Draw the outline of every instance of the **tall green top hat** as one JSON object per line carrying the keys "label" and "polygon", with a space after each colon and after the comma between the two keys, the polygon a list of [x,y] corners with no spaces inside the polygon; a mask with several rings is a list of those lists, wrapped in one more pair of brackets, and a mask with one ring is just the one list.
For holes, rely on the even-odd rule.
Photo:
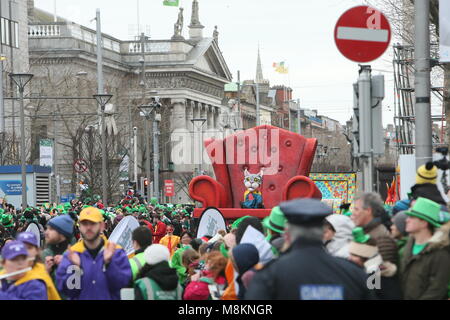
{"label": "tall green top hat", "polygon": [[6,228],[12,227],[14,225],[13,220],[13,218],[11,214],[4,214],[1,218],[1,224]]}
{"label": "tall green top hat", "polygon": [[433,226],[438,228],[442,225],[440,224],[441,218],[441,206],[437,203],[431,200],[425,198],[419,197],[413,207],[409,210],[404,213],[409,216],[413,216],[428,222]]}
{"label": "tall green top hat", "polygon": [[275,206],[271,211],[271,214],[263,220],[263,225],[267,228],[272,230],[278,233],[282,233],[284,232],[284,228],[286,221],[286,219],[282,211],[281,211],[279,206]]}
{"label": "tall green top hat", "polygon": [[363,228],[361,227],[357,227],[352,230],[352,233],[354,242],[361,243],[365,243],[370,239],[370,235],[365,234]]}

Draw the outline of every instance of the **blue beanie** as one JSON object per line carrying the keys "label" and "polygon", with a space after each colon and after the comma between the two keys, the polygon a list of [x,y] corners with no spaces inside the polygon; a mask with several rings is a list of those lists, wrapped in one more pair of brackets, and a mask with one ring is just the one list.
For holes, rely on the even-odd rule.
{"label": "blue beanie", "polygon": [[72,238],[74,230],[74,222],[69,215],[62,215],[56,217],[49,220],[47,224],[57,231],[59,233],[63,235],[69,240]]}
{"label": "blue beanie", "polygon": [[259,262],[259,253],[257,249],[253,244],[247,243],[243,243],[236,246],[232,249],[233,258],[237,267],[239,275],[243,274],[250,269]]}
{"label": "blue beanie", "polygon": [[408,210],[410,206],[410,200],[408,199],[403,199],[405,200],[400,200],[396,202],[392,210],[392,214],[394,215],[398,212]]}

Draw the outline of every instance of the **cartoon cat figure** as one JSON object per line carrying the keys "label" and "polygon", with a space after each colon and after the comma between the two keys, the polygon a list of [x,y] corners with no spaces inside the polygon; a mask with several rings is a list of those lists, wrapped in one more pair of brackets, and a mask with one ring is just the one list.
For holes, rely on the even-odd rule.
{"label": "cartoon cat figure", "polygon": [[244,200],[241,204],[241,208],[245,208],[258,209],[264,208],[262,195],[260,191],[258,190],[262,184],[263,178],[263,168],[259,173],[255,174],[250,174],[246,168],[244,174],[244,184],[247,189],[244,194]]}

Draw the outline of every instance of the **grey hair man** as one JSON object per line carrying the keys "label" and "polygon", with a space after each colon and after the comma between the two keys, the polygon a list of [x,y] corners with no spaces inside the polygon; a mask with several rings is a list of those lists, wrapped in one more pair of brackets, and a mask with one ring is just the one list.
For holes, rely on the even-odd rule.
{"label": "grey hair man", "polygon": [[371,238],[375,240],[379,251],[384,261],[396,264],[398,259],[398,255],[397,246],[388,229],[382,223],[382,216],[384,213],[384,205],[380,196],[376,193],[363,193],[357,196],[354,202],[351,218],[357,227],[362,227],[365,233],[370,235]]}
{"label": "grey hair man", "polygon": [[322,244],[323,230],[323,225],[325,217],[332,213],[332,209],[318,200],[312,199],[296,199],[280,204],[280,208],[286,217],[287,221],[284,235],[286,243],[290,244],[289,250],[278,258],[266,264],[262,270],[257,272],[251,282],[245,296],[246,300],[332,300],[369,299],[373,298],[373,293],[368,289],[366,281],[367,277],[362,270],[352,263],[346,260],[332,256],[325,251]]}

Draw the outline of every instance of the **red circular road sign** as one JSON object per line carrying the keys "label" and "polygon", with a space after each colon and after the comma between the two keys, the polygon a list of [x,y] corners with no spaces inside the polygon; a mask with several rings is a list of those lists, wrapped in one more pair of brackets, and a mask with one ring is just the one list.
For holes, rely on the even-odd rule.
{"label": "red circular road sign", "polygon": [[389,22],[383,13],[376,9],[368,6],[357,6],[346,11],[337,21],[334,32],[334,37],[336,45],[341,53],[347,58],[355,62],[364,63],[377,59],[383,54],[389,45],[391,37],[391,30]]}
{"label": "red circular road sign", "polygon": [[88,167],[86,161],[82,159],[77,159],[74,164],[74,170],[78,173],[83,173],[87,171]]}

